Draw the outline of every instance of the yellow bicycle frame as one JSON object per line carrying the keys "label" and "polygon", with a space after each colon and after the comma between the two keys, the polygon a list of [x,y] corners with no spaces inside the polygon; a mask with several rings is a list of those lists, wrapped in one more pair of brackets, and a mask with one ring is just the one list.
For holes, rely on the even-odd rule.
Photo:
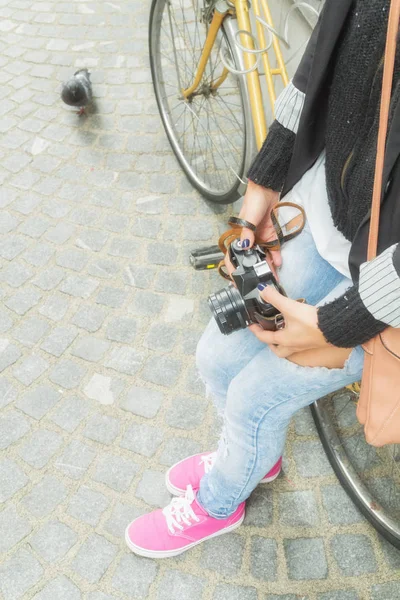
{"label": "yellow bicycle frame", "polygon": [[[232,0],[233,10],[226,5],[222,9],[219,2],[215,8],[193,83],[189,88],[182,90],[182,94],[185,99],[189,99],[196,91],[202,79],[206,65],[215,42],[219,30],[225,17],[229,14],[236,15],[239,31],[251,33],[251,26],[248,0]],[[267,131],[260,80],[258,70],[254,69],[242,76],[246,76],[257,149],[260,149],[265,139]],[[272,46],[276,57],[277,67],[271,68],[268,52],[263,52],[262,57],[270,103],[273,111],[276,97],[273,76],[280,76],[285,86],[289,83],[288,77],[280,46],[279,39],[273,34]],[[260,3],[262,8],[265,21],[273,28],[274,27],[270,10],[268,4],[268,0],[253,0],[252,6],[256,16],[261,16]],[[253,36],[241,32],[240,37],[241,45],[250,50],[255,50]],[[254,67],[256,60],[255,54],[243,51],[244,66],[246,70]],[[265,30],[263,26],[258,20],[256,24],[260,48],[266,48]],[[230,72],[225,67],[219,78],[212,84],[211,89],[215,90],[221,85]]]}

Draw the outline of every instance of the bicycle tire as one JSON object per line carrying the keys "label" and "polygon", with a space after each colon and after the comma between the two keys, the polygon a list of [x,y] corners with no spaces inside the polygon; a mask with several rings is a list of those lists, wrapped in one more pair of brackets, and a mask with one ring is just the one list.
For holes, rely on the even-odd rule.
{"label": "bicycle tire", "polygon": [[[166,0],[152,0],[149,22],[149,49],[150,63],[154,92],[163,126],[173,151],[186,176],[194,188],[198,190],[202,196],[213,203],[224,204],[229,204],[234,202],[243,195],[245,185],[236,177],[232,175],[232,185],[222,192],[211,190],[200,179],[194,172],[177,141],[170,119],[167,114],[162,93],[161,84],[158,77],[159,69],[160,53],[156,50],[159,42],[159,30],[157,30],[157,17],[165,4]],[[252,126],[246,83],[242,76],[238,80],[238,88],[242,105],[244,130],[243,135],[243,148],[241,164],[236,172],[241,179],[250,163],[251,158],[254,154]],[[233,36],[229,27],[225,27],[223,22],[221,29],[222,34],[230,51],[235,68],[242,68],[239,54],[233,40]],[[161,20],[159,24],[161,29]]]}
{"label": "bicycle tire", "polygon": [[360,511],[377,531],[396,548],[400,549],[400,525],[389,516],[381,505],[377,503],[354,469],[339,439],[334,422],[325,405],[330,399],[320,399],[310,406],[316,427],[328,459],[340,483],[348,495]]}

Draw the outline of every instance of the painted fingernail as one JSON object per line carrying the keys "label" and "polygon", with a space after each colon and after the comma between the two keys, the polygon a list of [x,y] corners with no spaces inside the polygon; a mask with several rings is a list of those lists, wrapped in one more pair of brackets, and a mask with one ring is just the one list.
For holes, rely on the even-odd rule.
{"label": "painted fingernail", "polygon": [[262,291],[266,288],[266,284],[261,283],[257,285],[258,290]]}
{"label": "painted fingernail", "polygon": [[250,245],[250,240],[248,239],[244,239],[243,241],[242,239],[241,246],[243,248],[248,248]]}

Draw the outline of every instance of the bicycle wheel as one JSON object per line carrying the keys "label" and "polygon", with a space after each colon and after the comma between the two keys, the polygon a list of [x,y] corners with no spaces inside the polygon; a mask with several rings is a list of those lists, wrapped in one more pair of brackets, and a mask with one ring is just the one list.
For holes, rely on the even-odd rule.
{"label": "bicycle wheel", "polygon": [[329,460],[340,482],[354,503],[380,534],[396,547],[400,549],[400,449],[398,445],[375,448],[366,443],[362,427],[358,422],[356,415],[356,394],[347,390],[342,390],[334,394],[318,400],[311,408],[318,432]]}
{"label": "bicycle wheel", "polygon": [[187,89],[192,85],[206,37],[210,19],[210,4],[205,0],[153,0],[150,14],[149,31],[150,62],[154,89],[162,121],[173,150],[186,175],[194,187],[208,200],[219,203],[232,203],[240,196],[239,189],[246,165],[249,148],[247,131],[249,127],[245,103],[245,83],[242,78],[230,73],[216,91],[211,90],[211,82],[217,80],[224,68],[220,58],[220,51],[236,69],[239,62],[235,45],[224,26],[220,29],[200,84],[194,94],[187,101],[182,98],[181,89]]}

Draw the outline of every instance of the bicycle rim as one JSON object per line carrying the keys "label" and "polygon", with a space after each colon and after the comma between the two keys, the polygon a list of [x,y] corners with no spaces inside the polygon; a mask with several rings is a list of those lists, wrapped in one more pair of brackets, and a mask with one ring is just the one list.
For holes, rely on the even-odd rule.
{"label": "bicycle rim", "polygon": [[362,426],[358,423],[356,415],[356,396],[351,392],[343,390],[337,393],[318,400],[311,408],[316,426],[328,458],[341,484],[359,509],[381,535],[396,547],[400,549],[400,445],[394,445],[378,448],[371,447],[365,440]]}
{"label": "bicycle rim", "polygon": [[154,89],[163,124],[174,152],[185,173],[193,185],[209,200],[221,203],[230,203],[237,199],[246,160],[246,126],[243,99],[243,81],[230,73],[215,93],[209,86],[212,81],[216,81],[223,71],[220,52],[234,65],[235,61],[226,33],[220,29],[204,74],[196,93],[187,101],[183,100],[180,87],[186,89],[192,85],[207,33],[208,23],[202,22],[204,0],[153,0],[149,26],[149,37],[150,59]]}

